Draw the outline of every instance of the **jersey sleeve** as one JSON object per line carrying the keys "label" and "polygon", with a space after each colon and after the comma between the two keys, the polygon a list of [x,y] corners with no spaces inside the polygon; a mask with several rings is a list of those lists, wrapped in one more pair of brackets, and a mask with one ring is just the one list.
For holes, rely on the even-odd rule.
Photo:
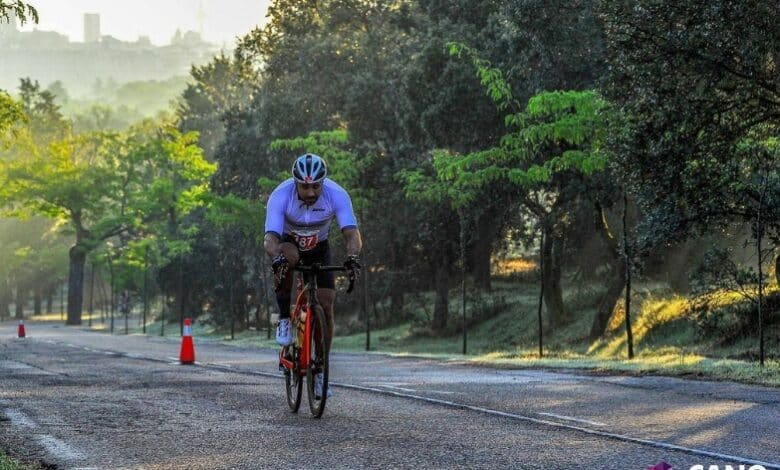
{"label": "jersey sleeve", "polygon": [[269,197],[266,209],[265,233],[272,233],[276,235],[281,239],[284,229],[284,213],[285,199],[281,191],[275,189]]}
{"label": "jersey sleeve", "polygon": [[341,230],[352,228],[357,228],[357,220],[354,214],[351,198],[346,191],[342,189],[337,191],[334,203],[334,208],[337,221]]}

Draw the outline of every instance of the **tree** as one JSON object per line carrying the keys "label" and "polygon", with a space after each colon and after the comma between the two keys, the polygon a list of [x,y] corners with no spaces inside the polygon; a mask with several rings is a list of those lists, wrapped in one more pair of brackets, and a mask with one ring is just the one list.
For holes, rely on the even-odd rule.
{"label": "tree", "polygon": [[169,264],[175,266],[174,284],[163,286],[175,292],[175,305],[179,318],[183,322],[186,287],[183,281],[183,264],[199,230],[195,220],[187,219],[189,215],[206,204],[210,196],[208,180],[216,169],[216,165],[205,160],[202,149],[197,145],[198,136],[195,131],[183,134],[171,126],[157,131],[156,137],[144,142],[133,149],[134,158],[144,163],[138,168],[140,178],[133,180],[128,208],[133,214],[136,221],[132,229],[133,234],[154,237],[159,255],[155,263],[162,268]]}
{"label": "tree", "polygon": [[0,169],[0,201],[11,215],[41,214],[67,223],[76,238],[70,250],[70,264],[67,324],[76,325],[81,323],[84,266],[87,255],[104,241],[129,231],[138,223],[147,223],[161,217],[175,218],[182,210],[190,210],[206,188],[201,185],[189,184],[211,168],[199,156],[194,134],[184,135],[173,132],[147,142],[140,136],[98,133],[70,137],[52,143],[40,152],[3,163]]}
{"label": "tree", "polygon": [[29,4],[18,0],[0,0],[0,22],[6,22],[10,21],[13,15],[17,18],[23,26],[28,20],[38,24],[39,18],[36,8]]}
{"label": "tree", "polygon": [[747,2],[689,2],[685,4],[663,5],[645,0],[634,6],[612,1],[604,2],[602,14],[606,27],[612,67],[605,93],[624,109],[626,130],[616,135],[612,145],[628,170],[641,206],[649,215],[648,235],[657,239],[685,237],[712,228],[732,217],[756,219],[747,202],[758,203],[759,194],[745,185],[761,166],[761,161],[737,150],[747,140],[754,142],[774,138],[780,125],[780,80],[775,71],[780,43],[777,5],[771,1],[752,0]]}
{"label": "tree", "polygon": [[38,154],[12,161],[4,162],[0,172],[0,178],[3,188],[0,192],[0,200],[11,215],[20,216],[39,214],[67,222],[74,233],[76,241],[70,250],[70,262],[68,308],[68,324],[81,324],[81,311],[85,256],[102,241],[118,234],[128,225],[128,220],[117,215],[114,210],[120,203],[116,196],[122,179],[115,170],[121,145],[114,136],[92,135],[71,138],[51,144]]}
{"label": "tree", "polygon": [[[643,240],[645,251],[668,240],[678,240],[721,228],[735,219],[750,224],[757,250],[758,272],[762,272],[765,255],[761,243],[767,235],[777,247],[779,225],[776,141],[780,124],[780,81],[776,68],[780,55],[780,14],[775,1],[753,0],[744,2],[706,1],[664,4],[648,0],[629,4],[618,1],[602,2],[602,16],[606,25],[611,67],[605,90],[626,115],[626,130],[616,135],[611,144],[626,170],[640,206],[647,215]],[[759,295],[759,328],[761,359],[763,364],[763,322]],[[761,295],[763,282],[760,274],[756,285]]]}
{"label": "tree", "polygon": [[245,107],[251,95],[251,91],[257,76],[246,61],[242,61],[240,57],[231,58],[222,54],[203,66],[193,66],[190,73],[194,82],[189,82],[183,93],[177,113],[180,120],[179,127],[183,132],[195,130],[199,132],[199,143],[207,160],[213,160],[217,147],[225,136],[225,125],[223,121],[226,113],[232,109]]}
{"label": "tree", "polygon": [[25,121],[26,117],[22,104],[16,101],[5,92],[0,89],[0,144],[7,144],[7,133],[12,130],[14,125]]}
{"label": "tree", "polygon": [[50,83],[46,90],[47,91],[52,94],[59,103],[61,105],[67,104],[70,98],[68,93],[63,84],[60,80],[57,80],[51,83]]}
{"label": "tree", "polygon": [[[606,128],[607,104],[595,91],[568,91],[564,92],[543,92],[531,98],[523,111],[506,115],[507,126],[515,130],[503,136],[500,146],[457,157],[442,152],[435,161],[437,174],[446,181],[451,181],[457,186],[461,204],[473,199],[486,186],[506,185],[510,191],[516,191],[523,203],[538,219],[544,233],[542,245],[544,294],[551,326],[557,326],[569,320],[563,304],[561,280],[563,237],[568,212],[580,192],[578,187],[583,178],[605,169],[608,157],[601,146]],[[451,44],[451,54],[466,54],[474,64],[480,78],[488,93],[502,110],[512,106],[519,108],[510,87],[499,70],[492,67],[472,50],[462,45]]]}

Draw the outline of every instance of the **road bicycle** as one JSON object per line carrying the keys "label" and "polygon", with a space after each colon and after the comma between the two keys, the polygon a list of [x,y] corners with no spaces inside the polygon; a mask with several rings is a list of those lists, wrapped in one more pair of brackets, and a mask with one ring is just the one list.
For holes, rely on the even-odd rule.
{"label": "road bicycle", "polygon": [[[329,354],[327,336],[327,324],[324,311],[318,300],[317,293],[317,274],[321,272],[348,271],[344,266],[324,266],[317,263],[310,265],[296,265],[293,269],[300,272],[297,283],[297,294],[295,306],[290,317],[293,330],[293,344],[280,348],[279,363],[284,373],[287,402],[292,412],[297,412],[301,404],[303,381],[305,376],[310,411],[315,418],[321,417],[326,405],[329,379]],[[323,373],[323,382],[320,396],[315,395],[315,384],[316,374]],[[350,277],[348,293],[354,289],[354,279]]]}

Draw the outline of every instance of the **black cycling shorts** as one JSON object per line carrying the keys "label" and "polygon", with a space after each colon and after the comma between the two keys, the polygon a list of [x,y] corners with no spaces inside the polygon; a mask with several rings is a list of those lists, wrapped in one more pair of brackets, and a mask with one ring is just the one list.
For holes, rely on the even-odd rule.
{"label": "black cycling shorts", "polygon": [[[310,265],[314,263],[319,263],[322,265],[330,265],[331,261],[331,253],[329,248],[328,239],[318,243],[313,249],[305,251],[299,251],[300,258],[300,262],[305,265]],[[334,272],[319,272],[317,275],[317,284],[318,288],[335,289]],[[283,234],[281,241],[283,243],[291,243],[297,247],[296,241],[290,234]]]}

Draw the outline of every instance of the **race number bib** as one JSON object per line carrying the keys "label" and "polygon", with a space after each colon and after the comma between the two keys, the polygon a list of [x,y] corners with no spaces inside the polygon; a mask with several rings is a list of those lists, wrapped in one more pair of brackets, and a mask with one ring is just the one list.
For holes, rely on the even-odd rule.
{"label": "race number bib", "polygon": [[296,242],[297,246],[300,251],[307,251],[311,250],[315,248],[318,242],[318,236],[317,232],[309,232],[297,233],[293,232],[293,236]]}

